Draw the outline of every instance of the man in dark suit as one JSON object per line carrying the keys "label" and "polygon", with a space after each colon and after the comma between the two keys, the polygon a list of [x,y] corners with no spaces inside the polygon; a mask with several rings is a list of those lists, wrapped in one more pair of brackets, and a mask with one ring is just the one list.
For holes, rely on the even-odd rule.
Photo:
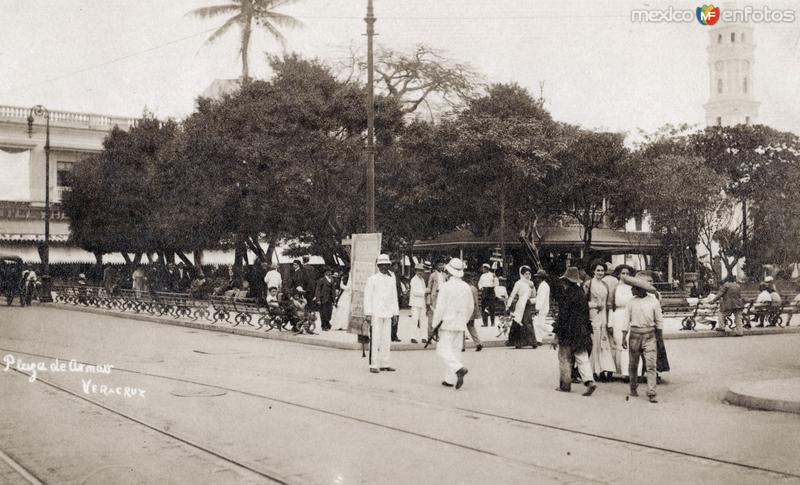
{"label": "man in dark suit", "polygon": [[330,320],[331,320],[333,304],[335,296],[335,286],[333,281],[331,268],[325,268],[323,277],[316,281],[314,302],[316,303],[320,316],[322,330],[327,331],[331,328]]}
{"label": "man in dark suit", "polygon": [[[397,293],[398,307],[402,306],[401,305],[402,285],[401,274],[401,270],[400,265],[398,261],[394,261],[392,264],[392,273],[395,279],[396,289]],[[401,342],[398,336],[399,318],[393,321],[391,327],[391,342]]]}
{"label": "man in dark suit", "polygon": [[191,284],[192,279],[187,269],[184,265],[183,262],[179,262],[177,268],[174,286],[176,291],[183,292],[187,292]]}
{"label": "man in dark suit", "polygon": [[[307,255],[302,257],[303,262],[302,269],[304,277],[304,281],[303,286],[310,298],[315,293],[316,283],[319,277],[316,268],[310,264],[310,259]],[[308,311],[317,312],[318,310],[316,303],[312,298],[306,307]]]}

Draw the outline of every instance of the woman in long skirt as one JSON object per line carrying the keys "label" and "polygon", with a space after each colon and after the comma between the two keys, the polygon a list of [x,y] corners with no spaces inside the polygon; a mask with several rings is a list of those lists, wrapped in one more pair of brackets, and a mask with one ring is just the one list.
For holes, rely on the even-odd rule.
{"label": "woman in long skirt", "polygon": [[511,313],[513,321],[512,326],[509,330],[507,345],[519,348],[530,345],[535,349],[537,345],[533,334],[532,317],[532,305],[530,300],[535,297],[535,291],[533,283],[531,279],[532,272],[530,266],[522,266],[519,271],[520,275],[520,279],[516,282],[508,299],[506,305],[506,310],[510,311],[512,304],[515,305]]}
{"label": "woman in long skirt", "polygon": [[596,379],[602,382],[608,380],[616,369],[611,346],[611,341],[613,337],[609,336],[607,321],[607,304],[609,292],[608,286],[603,280],[605,273],[605,263],[597,259],[590,265],[590,271],[594,276],[585,284],[591,321],[593,330],[592,339],[593,344],[590,359]]}
{"label": "woman in long skirt", "polygon": [[629,352],[623,348],[623,337],[624,313],[629,302],[633,299],[632,287],[623,281],[620,276],[633,276],[635,270],[627,265],[623,264],[616,267],[614,271],[614,276],[620,280],[615,290],[614,303],[614,308],[610,320],[610,326],[613,330],[615,357],[616,372],[624,377],[628,377],[628,372]]}
{"label": "woman in long skirt", "polygon": [[344,271],[340,283],[340,288],[341,292],[337,302],[336,302],[331,325],[334,330],[347,330],[349,325],[350,310],[351,302],[351,287],[349,279],[349,272]]}

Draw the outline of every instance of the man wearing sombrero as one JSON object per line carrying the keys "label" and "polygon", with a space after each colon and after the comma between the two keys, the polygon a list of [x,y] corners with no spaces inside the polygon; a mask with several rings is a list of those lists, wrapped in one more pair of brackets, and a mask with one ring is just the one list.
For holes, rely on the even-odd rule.
{"label": "man wearing sombrero", "polygon": [[[627,305],[623,316],[622,327],[623,336],[622,341],[623,348],[629,349],[630,396],[638,396],[637,388],[638,384],[637,373],[640,356],[644,355],[647,380],[647,394],[650,402],[657,403],[656,395],[657,373],[657,335],[663,331],[663,318],[660,304],[656,298],[648,298],[648,293],[656,294],[656,289],[642,277],[621,276],[621,280],[632,287],[633,298]],[[626,343],[628,333],[631,337]]]}
{"label": "man wearing sombrero", "polygon": [[583,282],[577,267],[569,267],[561,278],[564,288],[559,304],[559,310],[557,319],[553,326],[555,336],[553,347],[558,346],[558,353],[560,380],[560,385],[557,391],[571,392],[572,373],[573,367],[577,366],[578,371],[585,386],[584,396],[589,396],[596,390],[596,385],[593,380],[593,373],[588,353],[592,347],[592,327],[589,316],[589,309],[586,295],[580,286]]}
{"label": "man wearing sombrero", "polygon": [[461,362],[461,350],[464,334],[467,329],[467,322],[473,317],[474,305],[472,292],[468,284],[462,280],[464,273],[464,262],[458,258],[452,258],[445,267],[446,281],[440,288],[432,322],[439,336],[436,351],[443,362],[445,367],[445,375],[442,385],[448,387],[462,388],[464,377],[468,372]]}

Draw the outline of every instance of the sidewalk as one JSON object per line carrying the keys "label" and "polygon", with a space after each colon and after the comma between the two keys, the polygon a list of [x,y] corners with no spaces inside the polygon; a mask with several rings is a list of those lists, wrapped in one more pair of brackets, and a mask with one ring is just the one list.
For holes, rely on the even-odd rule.
{"label": "sidewalk", "polygon": [[800,378],[788,378],[763,381],[737,383],[728,390],[725,399],[728,403],[752,409],[787,412],[800,414]]}
{"label": "sidewalk", "polygon": [[[67,310],[111,316],[121,318],[194,328],[254,337],[295,342],[310,345],[349,350],[361,350],[361,345],[357,343],[356,336],[345,331],[334,330],[325,332],[317,328],[317,335],[296,335],[289,331],[272,330],[268,332],[243,324],[236,326],[222,322],[214,324],[202,320],[194,321],[188,319],[156,316],[143,313],[133,313],[56,303],[50,303],[45,305]],[[665,317],[664,340],[691,338],[702,338],[725,337],[723,333],[706,329],[694,331],[680,331],[682,317]],[[398,335],[402,342],[392,344],[391,348],[398,351],[413,350],[424,350],[424,343],[413,344],[409,342],[411,322],[410,309],[403,309],[401,313]],[[483,327],[479,319],[476,323],[476,328],[485,348],[503,347],[506,339],[506,335],[498,335],[497,327]],[[775,327],[745,330],[745,335],[765,335],[787,333],[800,333],[800,326],[793,326],[786,328]],[[546,344],[552,342],[552,333],[543,337]],[[468,340],[466,344],[468,348],[474,348],[474,343]],[[427,350],[435,349],[435,345],[430,345]]]}

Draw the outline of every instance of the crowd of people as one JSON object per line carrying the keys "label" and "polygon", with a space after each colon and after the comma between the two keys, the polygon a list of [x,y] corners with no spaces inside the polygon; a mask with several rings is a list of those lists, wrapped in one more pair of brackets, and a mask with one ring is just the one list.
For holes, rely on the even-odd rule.
{"label": "crowd of people", "polygon": [[[595,391],[598,382],[610,382],[614,373],[630,384],[630,396],[638,396],[639,368],[646,377],[648,399],[655,404],[659,373],[670,370],[663,338],[663,315],[651,272],[635,270],[628,265],[618,265],[610,275],[605,262],[595,261],[589,267],[590,278],[575,267],[569,267],[552,290],[547,272],[541,269],[534,273],[528,265],[519,269],[520,276],[509,295],[489,264],[482,264],[480,277],[466,277],[463,260],[438,261],[435,270],[424,264],[418,264],[410,284],[411,326],[412,343],[434,340],[445,370],[442,385],[460,389],[468,372],[460,357],[467,333],[475,342],[477,352],[483,348],[474,326],[476,320],[486,326],[495,326],[498,303],[505,312],[501,319],[511,320],[506,346],[537,348],[552,329],[554,336],[553,347],[558,349],[560,376],[558,391],[570,392],[572,383],[581,382],[585,385],[584,395],[589,396]],[[377,261],[379,271],[368,279],[365,290],[364,311],[371,331],[370,372],[396,371],[390,364],[391,329],[399,320],[398,295],[388,256],[382,254]],[[551,329],[546,320],[550,307],[551,293],[558,306],[558,313]]]}

